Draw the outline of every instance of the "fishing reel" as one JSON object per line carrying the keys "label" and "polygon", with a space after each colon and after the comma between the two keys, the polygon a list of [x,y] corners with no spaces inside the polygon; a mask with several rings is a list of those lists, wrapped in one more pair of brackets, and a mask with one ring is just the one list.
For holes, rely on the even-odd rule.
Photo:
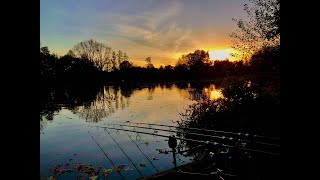
{"label": "fishing reel", "polygon": [[170,148],[175,149],[177,145],[177,141],[174,135],[173,135],[169,137],[168,144]]}

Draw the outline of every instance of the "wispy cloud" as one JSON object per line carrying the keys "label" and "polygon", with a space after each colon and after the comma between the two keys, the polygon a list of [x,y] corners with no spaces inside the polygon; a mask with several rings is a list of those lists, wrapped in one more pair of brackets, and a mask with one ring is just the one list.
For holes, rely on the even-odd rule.
{"label": "wispy cloud", "polygon": [[173,51],[178,49],[182,45],[182,41],[188,38],[191,32],[191,29],[183,29],[178,26],[175,18],[183,9],[183,4],[178,1],[172,1],[162,5],[162,9],[149,9],[132,16],[121,16],[118,18],[119,22],[115,26],[119,34],[140,45],[146,46],[165,51]]}
{"label": "wispy cloud", "polygon": [[157,66],[161,64],[175,64],[177,59],[176,55],[190,52],[200,48],[228,47],[228,33],[232,31],[231,27],[233,23],[230,18],[239,16],[234,13],[238,7],[238,12],[242,11],[243,2],[232,0],[228,1],[208,0],[197,1],[193,0],[82,0],[58,1],[41,0],[40,21],[41,19],[40,32],[41,41],[51,49],[61,55],[76,43],[89,38],[93,38],[99,41],[107,43],[116,50],[119,49],[126,51],[134,62],[139,65],[143,64],[146,57],[151,56],[154,63]]}

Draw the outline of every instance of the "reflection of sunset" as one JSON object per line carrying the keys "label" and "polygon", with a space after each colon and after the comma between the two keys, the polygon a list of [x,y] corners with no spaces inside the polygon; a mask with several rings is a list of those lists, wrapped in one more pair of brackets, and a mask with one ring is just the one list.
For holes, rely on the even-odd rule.
{"label": "reflection of sunset", "polygon": [[207,98],[208,96],[210,100],[215,100],[221,98],[223,98],[223,95],[221,91],[223,89],[215,89],[217,88],[213,85],[212,84],[209,88],[208,90],[208,88],[204,88],[204,92],[207,94]]}
{"label": "reflection of sunset", "polygon": [[210,96],[210,100],[215,100],[223,97],[223,95],[221,91],[216,89],[212,90],[211,89]]}

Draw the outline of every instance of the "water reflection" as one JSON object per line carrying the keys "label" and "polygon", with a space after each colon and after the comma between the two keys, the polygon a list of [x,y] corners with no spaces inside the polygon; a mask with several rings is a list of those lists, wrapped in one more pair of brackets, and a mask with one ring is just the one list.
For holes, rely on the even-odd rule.
{"label": "water reflection", "polygon": [[[226,81],[222,83],[223,90],[217,92],[213,84],[210,90],[205,87],[204,91],[209,97],[207,100],[201,101],[191,105],[185,112],[181,113],[182,119],[179,125],[180,127],[206,129],[211,129],[234,132],[242,132],[252,134],[256,134],[274,137],[280,137],[280,122],[278,117],[280,110],[280,81],[254,81],[243,79],[244,80],[230,81]],[[181,137],[203,140],[205,139],[203,137],[193,136],[179,129]],[[192,150],[195,144],[185,141],[184,148]],[[223,98],[219,98],[221,93],[223,94]],[[194,156],[199,153],[194,152]]]}
{"label": "water reflection", "polygon": [[78,106],[73,108],[73,112],[79,115],[79,117],[84,119],[88,122],[99,122],[102,118],[107,117],[114,113],[119,108],[123,109],[129,106],[130,100],[129,102],[129,97],[124,97],[121,93],[119,87],[105,86],[102,92],[98,92],[95,99],[91,102],[89,106]]}
{"label": "water reflection", "polygon": [[148,95],[147,100],[152,100],[153,98],[153,94],[155,90],[155,86],[151,85],[149,85],[148,88]]}
{"label": "water reflection", "polygon": [[[222,92],[221,94],[222,89],[210,83],[182,83],[161,83],[144,85],[146,84],[134,85],[130,84],[116,85],[107,85],[103,87],[89,88],[75,87],[51,89],[47,90],[45,96],[43,92],[40,108],[40,115],[41,129],[45,126],[44,119],[49,121],[53,119],[53,116],[57,113],[64,107],[88,122],[98,122],[105,118],[110,116],[116,112],[117,110],[124,109],[130,106],[130,97],[136,92],[141,92],[142,94],[146,94],[146,100],[152,100],[156,89],[162,90],[177,91],[184,98],[194,101],[199,101],[209,99],[215,99],[223,97]],[[169,98],[168,96],[163,98]],[[158,106],[153,108],[159,108]]]}
{"label": "water reflection", "polygon": [[[148,112],[158,112],[163,106],[158,107],[153,100],[155,95],[158,97],[157,101],[163,101],[174,98],[174,93],[177,92],[182,98],[196,102],[206,102],[206,105],[213,109],[215,115],[213,123],[208,118],[204,118],[195,125],[202,128],[202,124],[209,127],[216,128],[228,128],[234,130],[234,125],[247,123],[254,114],[256,118],[262,119],[261,115],[256,112],[264,113],[268,116],[269,109],[276,108],[280,101],[279,85],[266,81],[259,81],[243,80],[231,81],[221,80],[223,81],[207,82],[187,82],[169,83],[147,84],[127,84],[109,85],[86,88],[82,87],[76,87],[49,89],[43,92],[40,107],[40,130],[46,126],[46,121],[52,121],[54,116],[64,107],[88,122],[99,122],[103,119],[109,117],[119,110],[123,110],[131,106],[131,96],[140,97],[145,99],[138,99],[143,104],[145,100],[153,102],[148,107]],[[141,116],[143,109],[137,109],[137,112],[130,112],[131,115]],[[249,112],[253,113],[238,113],[236,117],[233,113],[240,112]],[[235,122],[230,122],[230,119],[239,119]],[[251,128],[241,129],[239,130],[251,130],[255,128]],[[249,124],[255,124],[254,120],[251,120]],[[221,116],[222,112],[227,112],[226,115]],[[127,120],[129,120],[130,115],[127,113]],[[200,106],[204,104],[195,104],[194,106]],[[165,89],[167,90],[166,95],[163,95]],[[215,120],[220,118],[224,119],[217,121]],[[242,119],[248,119],[243,123]],[[261,106],[265,107],[263,111]],[[246,117],[250,115],[250,119]],[[153,117],[149,117],[151,121]],[[138,103],[133,106],[138,106]]]}
{"label": "water reflection", "polygon": [[[185,82],[169,83],[147,84],[123,84],[99,86],[78,86],[46,89],[42,91],[42,96],[40,104],[40,129],[43,129],[46,125],[43,120],[52,121],[54,116],[64,107],[88,122],[98,122],[110,116],[119,110],[123,110],[132,105],[130,99],[132,95],[145,97],[139,100],[145,104],[144,100],[150,101],[154,100],[155,95],[159,98],[157,101],[168,98],[174,98],[169,96],[177,91],[182,98],[197,102],[203,102],[209,100],[214,101],[215,105],[213,105],[218,112],[229,108],[230,114],[238,111],[242,111],[242,108],[249,108],[244,106],[239,106],[237,110],[233,107],[240,104],[244,104],[248,102],[255,102],[252,100],[264,98],[267,100],[278,101],[273,103],[280,104],[280,95],[279,91],[275,91],[273,85],[266,81],[258,81],[244,80],[230,81],[223,80],[212,82]],[[149,111],[159,112],[157,108],[151,105]],[[162,97],[164,90],[167,90],[167,96]],[[256,102],[259,107],[265,103]],[[213,126],[219,127],[219,123]],[[160,109],[166,105],[165,103]],[[202,125],[198,123],[199,127]],[[138,111],[142,111],[140,108]]]}
{"label": "water reflection", "polygon": [[[88,129],[116,163],[116,167],[122,164],[130,165],[121,154],[109,136],[103,132],[103,129],[88,128],[88,123],[101,126],[105,123],[139,122],[175,125],[172,120],[178,121],[180,126],[185,127],[215,129],[227,131],[245,132],[270,135],[267,131],[271,129],[275,132],[280,134],[280,126],[276,126],[275,113],[279,110],[280,100],[279,83],[244,79],[243,80],[231,81],[224,80],[212,82],[184,82],[149,84],[115,84],[102,86],[53,88],[42,91],[42,95],[40,107],[41,158],[42,174],[47,174],[48,167],[53,167],[52,161],[57,158],[56,154],[65,154],[65,158],[69,158],[76,154],[79,162],[97,162],[96,165],[105,163],[103,155],[87,133]],[[156,150],[168,148],[167,142],[162,139],[148,135],[139,134],[131,132],[130,135],[135,139],[144,152],[149,153],[148,157],[155,157],[157,165],[161,171],[172,168],[172,156]],[[142,163],[143,156],[133,157],[139,153],[134,143],[129,140],[127,133],[111,130],[112,135],[121,146],[126,147],[126,151],[135,162]],[[189,158],[196,159],[203,154],[203,148],[194,148],[197,144],[180,141],[178,147],[186,151],[179,164],[190,162]],[[205,138],[192,135],[178,129],[180,137],[205,140]],[[156,172],[150,169],[152,165],[148,165],[143,173],[152,174]],[[139,178],[139,175],[128,171],[126,175]],[[64,161],[62,156],[59,161]],[[107,163],[102,166],[109,166]],[[116,176],[110,179],[117,179]]]}
{"label": "water reflection", "polygon": [[[191,105],[181,114],[182,118],[177,129],[179,131],[178,136],[182,138],[197,140],[208,141],[217,143],[217,146],[205,146],[213,153],[216,160],[216,168],[227,170],[230,172],[242,172],[239,175],[240,179],[259,179],[259,177],[267,177],[273,169],[269,167],[276,167],[279,161],[279,156],[273,156],[242,151],[228,147],[236,146],[241,148],[256,149],[269,152],[280,153],[280,149],[276,146],[269,146],[251,143],[243,143],[244,136],[233,136],[220,133],[219,132],[239,132],[245,134],[251,138],[256,134],[268,137],[280,137],[280,122],[278,117],[280,112],[280,81],[268,81],[262,80],[258,81],[254,81],[246,79],[241,79],[236,81],[225,81],[221,84],[223,90],[217,92],[213,85],[210,89],[205,88],[203,93],[209,94],[208,99]],[[186,156],[197,158],[202,157],[203,148],[196,148],[199,144],[192,141],[181,141],[179,145],[181,149],[186,150]],[[210,134],[220,138],[213,138],[206,136],[201,136],[190,133],[190,128],[202,129],[200,133]],[[264,142],[271,144],[281,143],[279,141],[264,139]],[[212,129],[217,130],[217,132],[205,132],[203,129]],[[223,94],[223,98],[219,98],[221,93]],[[255,168],[259,167],[259,171]],[[256,169],[253,171],[250,169]]]}
{"label": "water reflection", "polygon": [[224,98],[223,93],[222,94],[223,87],[219,86],[215,84],[202,84],[202,85],[198,83],[178,83],[180,84],[176,84],[176,86],[178,89],[180,95],[186,98],[194,101],[198,101],[213,100],[221,98]]}
{"label": "water reflection", "polygon": [[216,89],[216,88],[213,84],[212,86],[211,84],[210,89],[205,88],[205,91],[207,91],[207,93],[210,93],[208,96],[210,100],[216,100],[220,98],[223,98],[223,93],[222,95],[221,89]]}

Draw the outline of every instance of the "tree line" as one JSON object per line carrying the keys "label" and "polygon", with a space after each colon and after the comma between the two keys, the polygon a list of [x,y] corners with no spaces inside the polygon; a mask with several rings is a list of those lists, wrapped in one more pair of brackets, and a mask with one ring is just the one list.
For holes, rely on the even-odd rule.
{"label": "tree line", "polygon": [[83,41],[75,45],[66,55],[59,57],[56,54],[50,53],[48,46],[40,47],[40,79],[44,81],[57,80],[64,78],[73,78],[77,77],[82,78],[91,78],[100,74],[101,76],[101,72],[106,72],[113,71],[119,69],[122,65],[124,61],[128,61],[127,53],[121,50],[115,51],[110,47],[93,39],[88,39],[90,40]]}
{"label": "tree line", "polygon": [[145,80],[162,79],[166,80],[171,79],[187,79],[210,78],[242,75],[256,73],[280,73],[280,0],[250,0],[251,5],[245,4],[243,9],[248,13],[249,20],[233,19],[237,23],[238,29],[230,35],[233,41],[233,48],[237,50],[241,54],[233,54],[242,60],[240,61],[231,61],[227,60],[215,61],[211,61],[208,52],[203,50],[196,50],[179,58],[174,66],[170,65],[161,66],[155,69],[150,56],[145,59],[146,65],[143,67],[134,65],[127,54],[121,50],[115,51],[107,45],[92,39],[83,41],[77,44],[65,55],[61,57],[50,53],[48,47],[40,47],[40,72],[41,80],[45,82],[68,80],[74,81],[93,80],[119,81],[128,80]]}
{"label": "tree line", "polygon": [[70,80],[74,81],[91,79],[112,81],[131,80],[144,80],[161,79],[165,80],[172,79],[188,79],[209,78],[230,76],[243,75],[255,72],[278,72],[280,67],[277,60],[278,56],[273,48],[265,49],[255,54],[250,62],[240,61],[219,60],[214,61],[210,60],[209,53],[203,50],[195,50],[194,52],[181,56],[177,61],[176,65],[167,65],[156,68],[152,63],[152,57],[146,57],[146,65],[143,67],[134,65],[129,59],[128,55],[124,51],[120,50],[116,52],[106,45],[91,39],[76,44],[66,55],[59,57],[55,54],[51,54],[48,47],[40,47],[40,76],[42,81],[51,81]]}

